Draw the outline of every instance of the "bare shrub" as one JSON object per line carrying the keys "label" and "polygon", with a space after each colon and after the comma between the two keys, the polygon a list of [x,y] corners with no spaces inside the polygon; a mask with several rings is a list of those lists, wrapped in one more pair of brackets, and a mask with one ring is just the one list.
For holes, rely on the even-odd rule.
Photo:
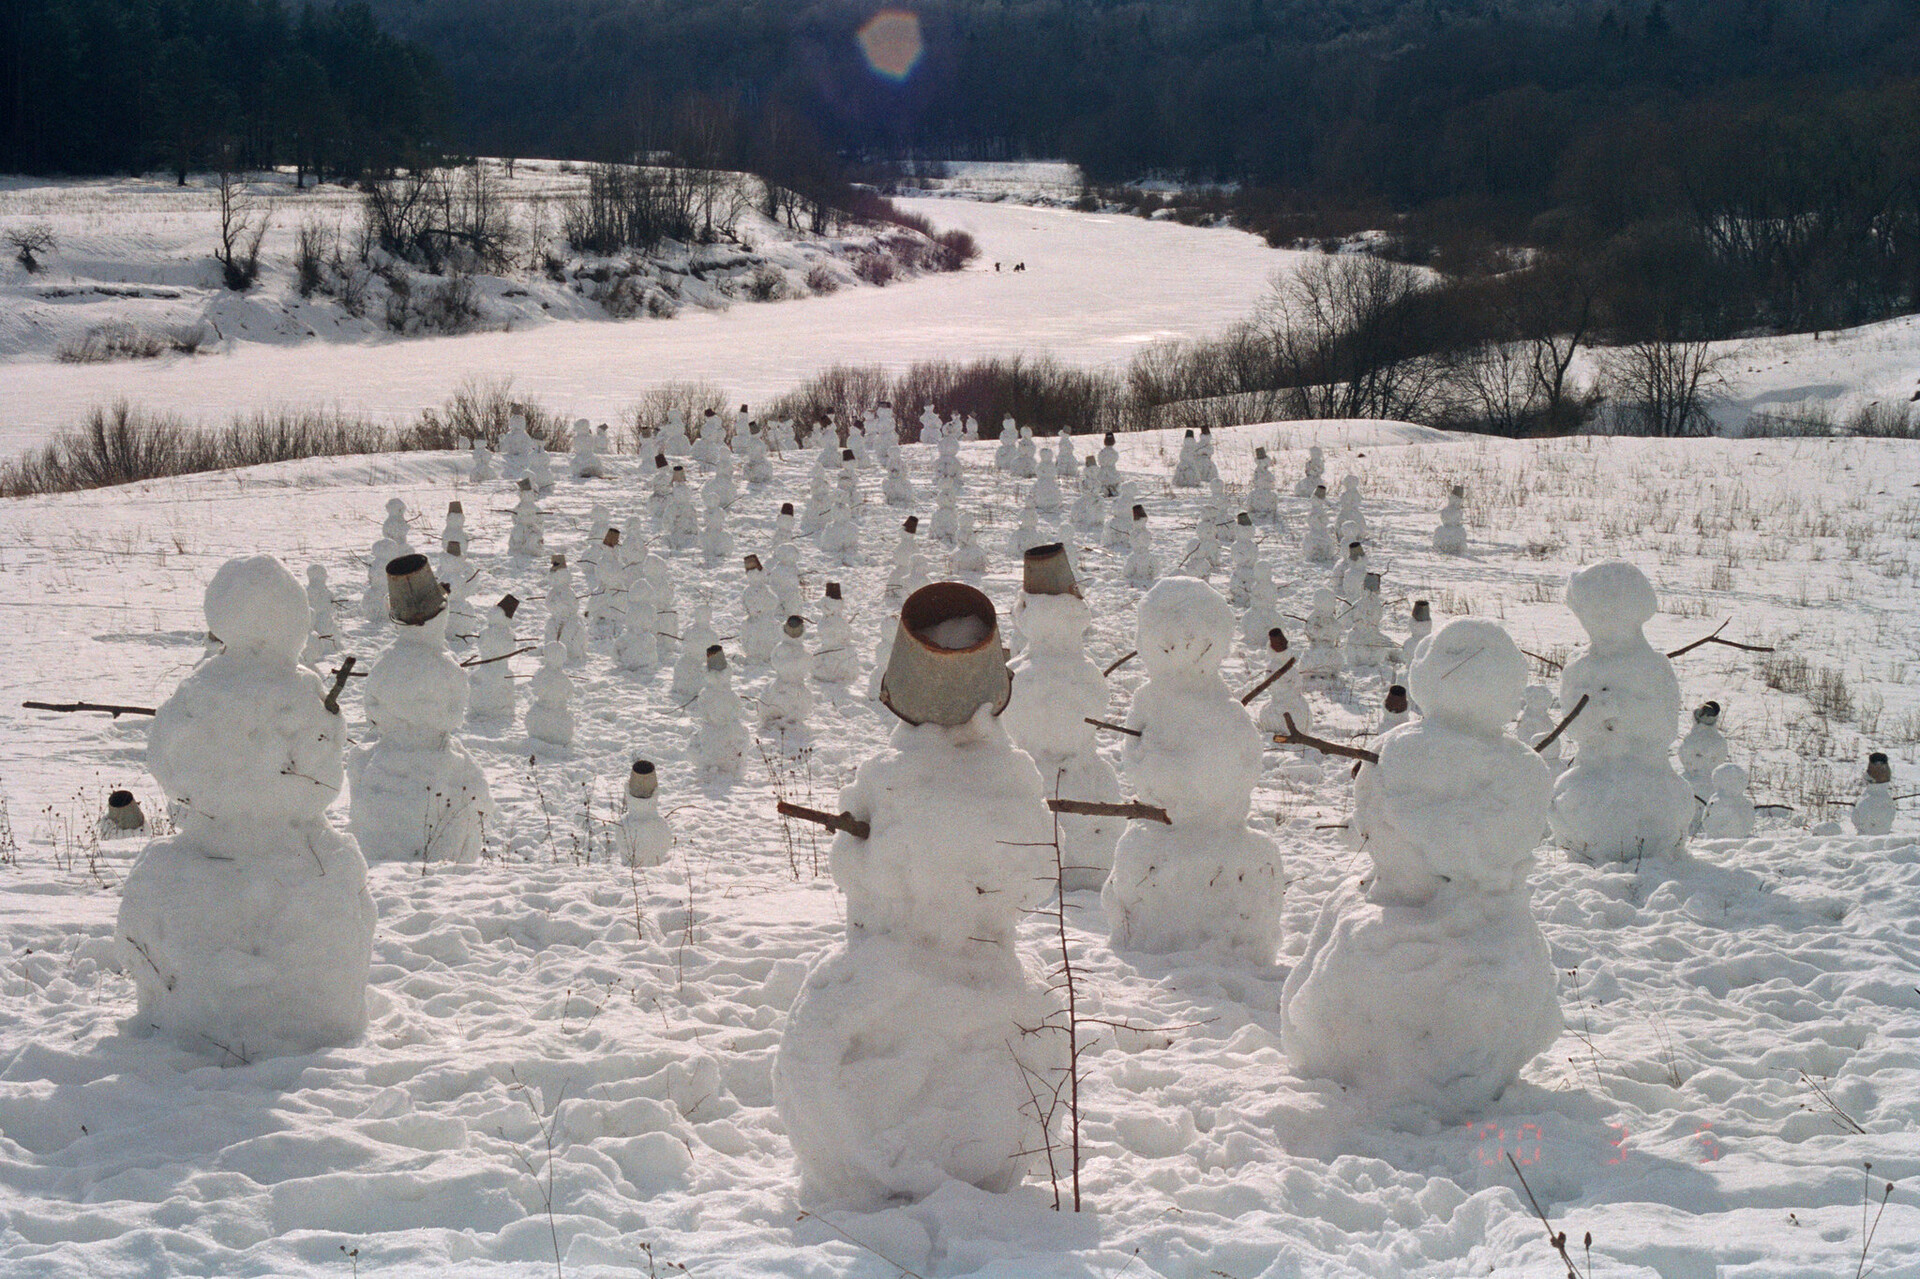
{"label": "bare shrub", "polygon": [[669,381],[650,388],[629,408],[624,419],[642,454],[649,453],[649,441],[659,434],[673,411],[677,410],[686,423],[698,423],[708,409],[723,414],[731,401],[722,388],[706,381]]}
{"label": "bare shrub", "polygon": [[763,263],[756,268],[747,280],[746,295],[749,299],[758,302],[768,302],[781,299],[789,294],[786,274],[774,265]]}
{"label": "bare shrub", "polygon": [[425,409],[413,430],[423,442],[419,448],[455,448],[460,439],[480,439],[497,448],[515,414],[525,417],[528,433],[552,449],[567,446],[569,431],[567,420],[535,402],[516,399],[512,394],[511,377],[486,380],[468,379],[462,382],[439,410]]}
{"label": "bare shrub", "polygon": [[269,212],[255,205],[245,186],[244,176],[223,168],[218,175],[218,203],[220,223],[220,245],[213,255],[222,267],[224,284],[231,291],[244,291],[251,288],[258,276],[260,251],[270,220]]}
{"label": "bare shrub", "polygon": [[835,293],[841,286],[841,280],[837,271],[830,265],[824,262],[816,265],[808,272],[805,283],[808,289],[815,294],[824,295]]}
{"label": "bare shrub", "polygon": [[106,408],[96,407],[80,427],[59,433],[48,443],[0,466],[0,496],[12,497],[83,490],[196,473],[321,456],[353,455],[428,447],[412,429],[399,430],[376,421],[327,410],[257,412],[233,419],[226,427],[203,427],[174,414],[148,412],[121,400]]}
{"label": "bare shrub", "polygon": [[1428,278],[1412,267],[1368,255],[1322,255],[1311,258],[1296,272],[1278,277],[1256,324],[1270,343],[1276,381],[1291,390],[1290,401],[1297,417],[1421,420],[1435,416],[1447,384],[1446,362],[1430,354],[1435,344],[1427,295],[1431,288]]}
{"label": "bare shrub", "polygon": [[325,290],[329,260],[338,256],[337,232],[319,219],[309,218],[297,228],[294,263],[296,272],[296,287],[301,297],[309,298],[316,292]]}
{"label": "bare shrub", "polygon": [[980,252],[978,244],[974,237],[964,230],[952,229],[933,236],[938,253],[937,260],[938,269],[949,272],[960,270],[978,257]]}
{"label": "bare shrub", "polygon": [[698,236],[697,214],[702,193],[685,169],[630,165],[604,164],[589,168],[587,190],[561,203],[561,233],[576,252],[612,255],[633,248],[648,250],[668,239],[691,241]]}
{"label": "bare shrub", "polygon": [[852,268],[858,278],[877,287],[883,287],[895,278],[896,265],[892,257],[880,251],[871,251],[860,254],[854,261]]}
{"label": "bare shrub", "polygon": [[894,382],[891,399],[908,442],[918,440],[918,410],[929,403],[942,415],[974,416],[989,434],[1008,416],[1039,431],[1054,432],[1064,427],[1076,434],[1112,429],[1121,416],[1121,384],[1104,372],[1069,367],[1050,357],[1010,356],[976,360],[962,364],[949,361],[916,362]]}
{"label": "bare shrub", "polygon": [[1845,429],[1848,434],[1861,437],[1905,439],[1913,439],[1920,435],[1920,425],[1915,422],[1910,406],[1905,404],[1875,402],[1861,407],[1848,418]]}
{"label": "bare shrub", "polygon": [[160,331],[138,326],[126,321],[109,321],[88,330],[81,339],[61,344],[55,356],[60,362],[86,364],[157,358],[168,353],[193,354],[204,341],[205,334],[202,326],[196,325]]}
{"label": "bare shrub", "polygon": [[1668,437],[1711,434],[1712,424],[1707,405],[1724,385],[1719,358],[1704,341],[1651,339],[1608,349],[1601,356],[1602,384],[1617,408],[1616,420],[1622,434]]}
{"label": "bare shrub", "polygon": [[764,418],[790,420],[806,424],[817,424],[829,414],[842,426],[873,410],[890,392],[888,372],[882,367],[841,365],[836,364],[816,375],[801,386],[774,399],[763,411]]}
{"label": "bare shrub", "polygon": [[16,260],[28,273],[36,273],[43,268],[39,257],[53,253],[57,243],[55,233],[51,226],[45,222],[10,228],[6,234],[7,243],[13,248]]}

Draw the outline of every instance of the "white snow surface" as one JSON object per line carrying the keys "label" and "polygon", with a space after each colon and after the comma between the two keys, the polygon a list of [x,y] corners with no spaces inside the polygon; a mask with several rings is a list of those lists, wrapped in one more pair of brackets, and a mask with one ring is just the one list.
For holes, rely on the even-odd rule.
{"label": "white snow surface", "polygon": [[[242,1065],[129,1034],[134,981],[110,965],[119,891],[143,840],[92,841],[108,788],[129,785],[159,827],[165,808],[141,763],[151,720],[11,711],[0,760],[11,838],[0,838],[0,1273],[19,1278],[349,1275],[439,1279],[644,1274],[647,1254],[705,1276],[996,1276],[1533,1276],[1560,1270],[1505,1157],[1512,1153],[1556,1230],[1592,1235],[1596,1275],[1825,1279],[1854,1272],[1862,1248],[1862,1160],[1898,1185],[1866,1259],[1880,1276],[1920,1270],[1919,824],[1903,805],[1888,836],[1818,835],[1790,823],[1844,818],[1871,746],[1914,777],[1920,690],[1911,680],[1920,455],[1899,441],[1465,440],[1407,425],[1290,423],[1215,432],[1228,485],[1244,484],[1257,443],[1289,478],[1320,443],[1331,480],[1361,470],[1395,639],[1410,597],[1432,599],[1436,624],[1464,615],[1499,619],[1524,649],[1564,662],[1585,640],[1561,599],[1573,568],[1629,557],[1658,588],[1648,639],[1665,652],[1733,617],[1726,636],[1780,647],[1773,658],[1709,645],[1675,661],[1685,707],[1718,699],[1731,751],[1766,809],[1753,839],[1705,842],[1657,874],[1579,865],[1542,846],[1528,884],[1569,1030],[1473,1121],[1407,1132],[1375,1119],[1337,1084],[1300,1075],[1281,1050],[1281,996],[1323,904],[1362,864],[1340,838],[1351,800],[1347,762],[1268,749],[1254,788],[1254,822],[1281,839],[1289,877],[1273,966],[1113,952],[1096,895],[1071,894],[1067,930],[1083,1014],[1165,1031],[1090,1026],[1081,1099],[1085,1212],[1057,1214],[1044,1172],[1004,1197],[948,1182],[915,1206],[802,1217],[792,1149],[773,1108],[769,1065],[810,964],[844,933],[843,901],[824,874],[828,839],[772,816],[773,791],[825,808],[898,722],[854,691],[820,683],[808,733],[756,748],[742,780],[698,782],[686,756],[692,709],[600,648],[574,671],[578,735],[568,752],[537,754],[517,724],[469,722],[462,735],[496,799],[481,862],[374,865],[368,881],[377,910],[367,1036],[350,1046]],[[0,559],[10,579],[4,697],[158,704],[202,657],[201,591],[229,557],[266,553],[356,584],[390,496],[428,513],[462,498],[485,602],[510,589],[525,601],[515,631],[540,638],[544,565],[502,555],[511,495],[467,480],[468,458],[427,454],[298,463],[0,505]],[[866,519],[864,565],[833,569],[801,542],[806,597],[840,579],[860,656],[873,652],[894,518]],[[1132,648],[1138,597],[1114,551],[1075,540],[1099,666]],[[616,827],[632,759],[655,759],[676,842],[660,867],[623,865]],[[997,553],[1020,489],[990,472],[990,445],[963,445],[968,499],[991,555],[982,586],[1008,608],[1020,567]],[[554,544],[577,545],[596,501],[621,514],[645,503],[632,458],[613,457],[608,480],[562,480],[544,504]],[[1163,487],[1178,440],[1123,436],[1120,459],[1160,526],[1185,531],[1200,507]],[[682,618],[706,598],[722,635],[738,628],[739,572],[654,544],[677,574]],[[809,460],[776,460],[774,484],[737,502],[730,523],[743,548],[765,547],[779,501],[803,496]],[[1317,731],[1341,740],[1367,730],[1383,690],[1372,680],[1312,687]],[[1431,515],[1452,482],[1467,485],[1468,555],[1434,556]],[[1323,572],[1268,538],[1283,613],[1300,614]],[[377,656],[391,630],[340,610],[341,652]],[[1021,955],[1044,968],[1059,955],[1053,920],[1022,916]],[[1269,654],[1238,650],[1227,667],[1235,691],[1270,669]],[[1145,677],[1137,659],[1111,677],[1116,718]],[[1823,669],[1845,680],[1852,706],[1816,705]],[[364,681],[351,681],[343,704],[350,732],[364,734]]]}

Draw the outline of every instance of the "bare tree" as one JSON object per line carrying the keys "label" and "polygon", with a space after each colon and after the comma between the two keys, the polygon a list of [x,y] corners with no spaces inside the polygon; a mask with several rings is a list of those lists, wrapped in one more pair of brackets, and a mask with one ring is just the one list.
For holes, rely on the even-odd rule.
{"label": "bare tree", "polygon": [[1281,384],[1290,388],[1295,411],[1302,417],[1412,419],[1433,415],[1447,378],[1446,362],[1431,355],[1436,343],[1424,297],[1430,287],[1428,277],[1413,267],[1368,255],[1312,256],[1295,273],[1279,275],[1257,321],[1271,344]]}
{"label": "bare tree", "polygon": [[225,286],[233,291],[246,291],[257,280],[261,246],[270,223],[270,211],[256,204],[247,189],[244,174],[237,173],[226,163],[218,171],[218,199],[220,219],[220,245],[214,255],[222,267]]}
{"label": "bare tree", "polygon": [[10,228],[6,234],[7,243],[14,249],[16,259],[27,272],[36,273],[42,268],[38,256],[54,252],[57,244],[54,230],[47,223],[36,223]]}
{"label": "bare tree", "polygon": [[1712,433],[1712,420],[1706,409],[1710,401],[1725,385],[1719,369],[1720,359],[1705,341],[1649,339],[1606,350],[1601,359],[1604,385],[1634,433],[1662,437]]}

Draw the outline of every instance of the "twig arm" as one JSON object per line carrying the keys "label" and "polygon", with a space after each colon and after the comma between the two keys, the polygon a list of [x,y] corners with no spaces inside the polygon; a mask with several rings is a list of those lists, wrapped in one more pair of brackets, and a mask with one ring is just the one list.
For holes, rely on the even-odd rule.
{"label": "twig arm", "polygon": [[1272,672],[1239,699],[1242,705],[1248,705],[1271,685],[1292,669],[1298,660],[1297,656],[1288,659],[1286,663],[1276,670]]}
{"label": "twig arm", "polygon": [[1122,655],[1102,671],[1103,677],[1109,677],[1118,669],[1137,655],[1137,650],[1133,650]]}
{"label": "twig arm", "polygon": [[51,703],[31,700],[23,702],[23,708],[65,713],[86,712],[106,713],[117,719],[121,714],[156,715],[156,709],[129,705],[99,704],[86,701],[78,701],[70,703]]}
{"label": "twig arm", "polygon": [[1589,695],[1583,694],[1575,705],[1553,730],[1534,745],[1535,753],[1542,753],[1558,739],[1589,702]]}
{"label": "twig arm", "polygon": [[781,800],[777,802],[776,809],[780,815],[816,823],[832,831],[849,833],[860,839],[868,839],[871,833],[870,824],[854,817],[848,812],[833,814]]}
{"label": "twig arm", "polygon": [[1732,622],[1730,617],[1708,635],[1696,640],[1666,654],[1669,659],[1676,658],[1710,643],[1750,652],[1772,652],[1777,651],[1771,646],[1750,645],[1720,638],[1720,633]]}
{"label": "twig arm", "polygon": [[1139,802],[1115,803],[1061,799],[1049,799],[1047,803],[1050,810],[1056,813],[1073,815],[1117,817],[1132,820],[1148,820],[1171,826],[1170,816],[1164,808]]}
{"label": "twig arm", "polygon": [[1346,746],[1300,732],[1289,714],[1283,716],[1288,731],[1283,734],[1276,734],[1273,739],[1276,744],[1308,746],[1324,753],[1354,759],[1360,762],[1378,764],[1379,754],[1370,750]]}
{"label": "twig arm", "polygon": [[1121,733],[1138,738],[1143,736],[1142,731],[1086,716],[1085,722],[1097,728]]}
{"label": "twig arm", "polygon": [[323,704],[329,714],[339,715],[339,697],[351,675],[358,659],[348,654],[344,659],[341,666],[335,674],[334,683],[323,699]]}
{"label": "twig arm", "polygon": [[527,645],[498,656],[489,658],[470,658],[459,663],[461,667],[466,668],[507,660],[512,657],[535,651],[536,646]]}

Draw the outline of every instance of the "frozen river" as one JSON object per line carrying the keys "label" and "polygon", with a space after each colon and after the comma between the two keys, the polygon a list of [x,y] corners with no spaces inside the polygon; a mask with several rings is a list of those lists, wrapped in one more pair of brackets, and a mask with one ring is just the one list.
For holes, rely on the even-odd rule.
{"label": "frozen river", "polygon": [[967,272],[772,304],[737,304],[725,312],[684,312],[675,320],[557,321],[515,331],[346,345],[311,341],[295,345],[244,343],[218,354],[106,365],[66,365],[44,358],[0,364],[0,454],[30,445],[115,397],[215,422],[256,406],[326,405],[401,418],[442,401],[464,378],[512,376],[516,394],[575,415],[611,419],[655,383],[683,379],[709,380],[746,402],[789,388],[836,361],[902,368],[918,359],[1049,353],[1078,366],[1115,366],[1155,339],[1216,333],[1256,307],[1273,273],[1298,257],[1244,232],[1014,205],[926,198],[901,201],[943,227],[964,227],[980,241],[983,257]]}

